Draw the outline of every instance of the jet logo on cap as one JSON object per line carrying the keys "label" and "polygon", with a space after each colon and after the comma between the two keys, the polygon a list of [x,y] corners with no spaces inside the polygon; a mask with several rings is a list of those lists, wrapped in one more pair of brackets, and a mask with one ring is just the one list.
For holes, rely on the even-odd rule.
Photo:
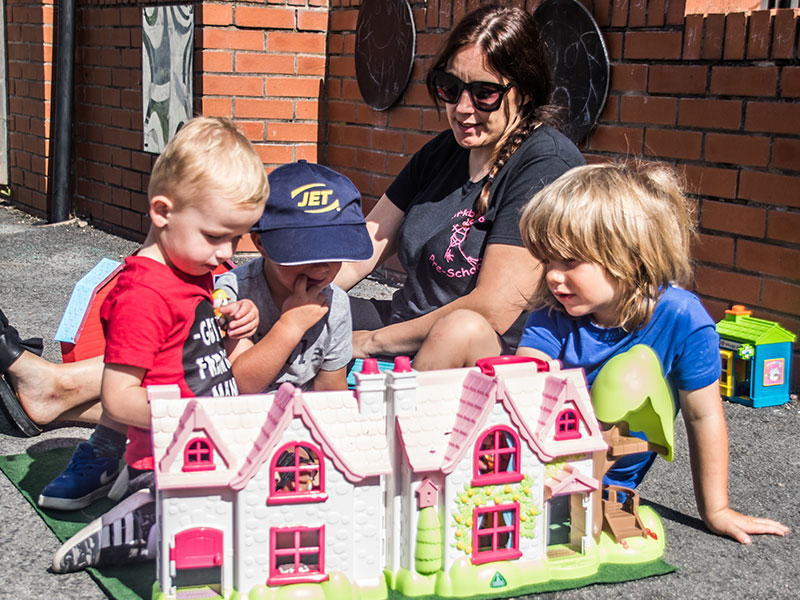
{"label": "jet logo on cap", "polygon": [[297,205],[298,208],[302,208],[304,213],[322,213],[335,210],[339,212],[340,208],[338,197],[333,203],[328,204],[330,197],[334,191],[330,189],[313,189],[316,188],[325,188],[325,185],[321,183],[313,183],[296,188],[291,193],[291,198],[294,199],[303,194]]}

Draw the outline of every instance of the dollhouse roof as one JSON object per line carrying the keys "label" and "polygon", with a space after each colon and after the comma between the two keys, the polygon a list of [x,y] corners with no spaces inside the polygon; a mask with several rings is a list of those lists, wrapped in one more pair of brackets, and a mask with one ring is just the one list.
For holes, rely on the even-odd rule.
{"label": "dollhouse roof", "polygon": [[462,386],[465,375],[474,369],[456,369],[452,370],[424,372],[417,373],[416,413],[397,416],[398,432],[402,441],[401,445],[409,463],[416,472],[438,471],[441,467],[453,432],[453,419],[459,408]]}
{"label": "dollhouse roof", "polygon": [[487,376],[477,372],[471,372],[464,380],[461,397],[445,456],[445,460],[442,469],[445,473],[451,472],[464,456],[473,446],[479,433],[485,428],[488,417],[499,398],[498,391],[498,382],[496,378]]}
{"label": "dollhouse roof", "polygon": [[570,464],[565,464],[563,467],[545,479],[545,486],[549,496],[563,495],[568,493],[585,492],[590,492],[600,488],[600,481],[592,477],[583,474]]}
{"label": "dollhouse roof", "polygon": [[[360,416],[354,395],[348,391],[305,394],[287,382],[274,394],[249,395],[232,397],[193,399],[180,399],[177,386],[153,386],[148,389],[150,395],[156,476],[160,489],[227,485],[237,490],[243,488],[279,445],[286,430],[294,418],[299,418],[326,455],[348,480],[355,481],[389,472],[391,468],[382,418]],[[205,432],[223,462],[213,471],[185,473],[173,466],[178,453],[182,452],[187,440],[199,431]]]}
{"label": "dollhouse roof", "polygon": [[[96,297],[99,291],[106,287],[111,288],[108,284],[116,281],[116,277],[123,267],[122,263],[103,257],[99,262],[74,285],[72,293],[55,335],[54,339],[58,341],[76,344],[86,324],[92,310],[97,313],[97,326],[99,326],[99,307],[106,294],[96,303]],[[103,338],[100,343],[100,351],[101,355],[105,346]]]}
{"label": "dollhouse roof", "polygon": [[217,464],[218,468],[204,476],[204,484],[209,485],[223,485],[231,478],[231,461],[232,453],[224,439],[197,399],[191,399],[187,404],[178,422],[177,428],[173,437],[174,443],[170,444],[160,463],[161,470],[169,474],[173,464],[179,457],[188,441],[200,433],[212,442],[220,459],[222,464]]}
{"label": "dollhouse roof", "polygon": [[[475,370],[441,371],[429,381],[422,372],[418,376],[417,412],[397,417],[398,429],[409,464],[414,472],[440,471],[450,473],[474,445],[479,434],[486,428],[488,419],[496,403],[500,402],[522,437],[544,462],[563,455],[607,449],[594,414],[582,370],[574,369],[552,373],[538,372],[531,362],[504,366],[493,377]],[[557,414],[566,406],[575,409],[582,424],[583,436],[570,440],[555,440],[553,434]]]}
{"label": "dollhouse roof", "polygon": [[738,342],[754,344],[761,344],[791,342],[796,341],[796,336],[776,322],[752,317],[750,311],[738,305],[727,311],[724,318],[715,325],[719,336]]}
{"label": "dollhouse roof", "polygon": [[[548,460],[556,457],[574,453],[601,450],[605,450],[608,446],[603,440],[601,430],[591,405],[591,400],[582,377],[577,381],[574,376],[576,372],[560,372],[560,377],[551,376],[546,379],[542,399],[542,406],[536,428],[533,434],[538,446],[543,452]],[[565,409],[575,409],[582,428],[590,433],[580,438],[569,440],[556,440],[553,433],[558,415]]]}
{"label": "dollhouse roof", "polygon": [[[151,386],[149,392],[157,482],[162,489],[189,487],[227,486],[235,490],[243,489],[285,439],[285,431],[298,418],[327,458],[351,483],[392,472],[384,415],[360,413],[357,399],[351,391],[316,392],[306,393],[286,382],[276,393],[215,398],[180,399],[178,386]],[[534,363],[504,364],[491,375],[474,368],[415,373],[414,411],[396,416],[400,445],[413,472],[451,472],[473,447],[479,435],[490,425],[490,417],[499,403],[520,436],[544,463],[557,457],[606,449],[581,370],[551,368],[550,372],[538,372]],[[205,435],[216,451],[213,470],[184,472],[180,458],[189,441]],[[567,408],[574,412],[574,422],[581,435],[556,437],[558,416]]]}

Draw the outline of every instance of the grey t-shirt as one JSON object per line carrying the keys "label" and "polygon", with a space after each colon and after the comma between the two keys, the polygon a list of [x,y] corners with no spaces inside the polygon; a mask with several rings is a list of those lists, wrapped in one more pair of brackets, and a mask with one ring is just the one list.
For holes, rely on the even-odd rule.
{"label": "grey t-shirt", "polygon": [[[329,306],[328,313],[305,333],[297,347],[293,351],[277,378],[265,391],[273,391],[286,381],[298,387],[308,389],[319,370],[334,371],[346,366],[352,358],[352,328],[349,301],[345,292],[333,283],[321,291]],[[282,311],[275,304],[264,274],[264,259],[259,257],[216,278],[215,287],[225,290],[232,300],[251,299],[258,308],[260,316],[259,326],[252,340],[256,343],[263,338],[280,317]]]}

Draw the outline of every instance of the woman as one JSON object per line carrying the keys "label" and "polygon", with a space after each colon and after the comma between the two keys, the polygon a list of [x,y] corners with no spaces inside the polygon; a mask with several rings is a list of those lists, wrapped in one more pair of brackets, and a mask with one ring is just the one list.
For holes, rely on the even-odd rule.
{"label": "woman", "polygon": [[[390,302],[351,299],[354,324],[354,349],[356,357],[416,354],[415,369],[441,368],[475,361],[442,352],[429,336],[432,326],[457,309],[470,309],[484,316],[498,336],[490,347],[473,349],[476,356],[513,352],[521,331],[523,309],[540,276],[539,264],[524,249],[518,229],[519,210],[537,191],[569,169],[585,163],[579,151],[568,139],[546,124],[553,120],[554,108],[548,104],[552,88],[552,75],[534,18],[522,9],[486,6],[469,14],[454,28],[428,74],[426,84],[438,109],[443,102],[450,128],[434,138],[412,157],[366,219],[374,250],[371,260],[344,265],[335,283],[348,290],[396,252],[408,278]],[[448,336],[448,328],[438,327],[438,335]]]}

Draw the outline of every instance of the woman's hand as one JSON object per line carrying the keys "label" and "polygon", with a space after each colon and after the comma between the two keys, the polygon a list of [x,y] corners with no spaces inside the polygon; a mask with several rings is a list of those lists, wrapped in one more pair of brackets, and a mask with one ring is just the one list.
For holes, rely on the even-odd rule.
{"label": "woman's hand", "polygon": [[524,310],[541,274],[540,264],[525,248],[502,244],[491,244],[486,249],[476,285],[472,291],[435,310],[411,320],[395,323],[374,331],[355,331],[353,337],[355,357],[361,358],[383,354],[390,355],[413,354],[418,351],[434,326],[441,318],[458,309],[467,309],[481,315],[497,334],[505,333]]}
{"label": "woman's hand", "polygon": [[375,331],[363,330],[356,331],[353,331],[352,339],[353,347],[353,358],[368,358],[379,352],[374,342]]}

